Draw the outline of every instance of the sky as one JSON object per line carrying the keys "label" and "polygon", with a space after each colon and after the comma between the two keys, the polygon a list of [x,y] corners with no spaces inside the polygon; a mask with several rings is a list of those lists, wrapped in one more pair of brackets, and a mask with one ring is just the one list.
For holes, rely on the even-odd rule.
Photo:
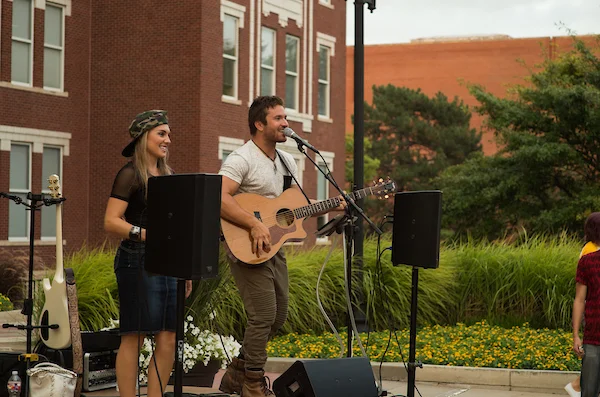
{"label": "sky", "polygon": [[[568,30],[581,34],[600,34],[600,0],[418,0],[376,0],[376,8],[372,14],[364,4],[364,41],[366,45],[375,44],[406,43],[419,38],[463,36],[502,34],[514,38],[560,36],[568,35]],[[353,0],[347,0],[347,45],[354,45],[355,7]]]}

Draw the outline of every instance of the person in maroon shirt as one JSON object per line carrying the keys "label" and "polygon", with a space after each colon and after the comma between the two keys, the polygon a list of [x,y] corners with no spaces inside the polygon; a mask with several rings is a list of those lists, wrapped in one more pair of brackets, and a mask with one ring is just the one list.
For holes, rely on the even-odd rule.
{"label": "person in maroon shirt", "polygon": [[[581,397],[597,397],[600,393],[600,250],[581,257],[578,263],[576,275],[576,294],[574,302],[572,323],[573,327],[573,350],[582,360],[581,381]],[[593,212],[586,220],[584,228],[586,240],[600,245],[600,212]],[[583,342],[579,334],[584,315],[585,319]]]}

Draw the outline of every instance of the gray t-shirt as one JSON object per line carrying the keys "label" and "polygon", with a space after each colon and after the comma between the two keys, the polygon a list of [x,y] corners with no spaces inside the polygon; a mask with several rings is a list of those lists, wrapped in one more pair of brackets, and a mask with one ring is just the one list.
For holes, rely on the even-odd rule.
{"label": "gray t-shirt", "polygon": [[[245,144],[228,155],[219,172],[220,175],[225,176],[240,184],[239,193],[252,193],[260,195],[267,198],[275,198],[283,193],[284,185],[284,176],[289,175],[286,166],[292,173],[295,178],[298,179],[297,166],[292,155],[281,150],[277,150],[277,155],[275,161],[271,160],[251,139]],[[296,184],[293,180],[291,184]],[[285,161],[285,165],[281,161]]]}

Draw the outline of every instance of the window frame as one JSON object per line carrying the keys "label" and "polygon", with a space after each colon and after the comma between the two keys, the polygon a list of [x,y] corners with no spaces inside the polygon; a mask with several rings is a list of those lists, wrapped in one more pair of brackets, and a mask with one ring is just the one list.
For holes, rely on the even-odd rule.
{"label": "window frame", "polygon": [[[276,89],[276,70],[277,56],[276,52],[277,44],[277,30],[270,28],[266,26],[261,26],[261,33],[260,37],[261,41],[260,49],[261,47],[260,60],[260,70],[259,91],[261,96],[266,95],[275,95]],[[273,39],[272,47],[273,57],[273,65],[268,65],[263,63],[263,39],[265,31],[269,31],[272,35]],[[268,70],[272,73],[271,78],[271,92],[263,92],[263,88],[262,84],[263,80],[263,70]]]}
{"label": "window frame", "polygon": [[[331,65],[332,49],[326,45],[322,44],[319,44],[319,67],[317,79],[318,83],[317,94],[317,113],[318,117],[323,118],[330,119],[331,115]],[[322,50],[325,50],[326,54],[327,64],[327,68],[326,72],[327,76],[327,80],[323,80],[320,75],[320,71],[321,55],[323,57]],[[321,91],[320,89],[322,85],[326,85],[325,98],[325,106],[326,110],[325,113],[321,113],[320,105],[321,95]]]}
{"label": "window frame", "polygon": [[239,32],[241,22],[239,17],[231,14],[225,11],[222,20],[223,18],[223,40],[225,37],[225,32],[224,28],[225,24],[225,19],[230,18],[234,20],[235,24],[234,32],[235,36],[235,55],[230,55],[225,53],[225,49],[223,45],[222,57],[223,61],[226,59],[234,61],[233,75],[233,96],[228,95],[224,93],[224,85],[225,77],[223,73],[222,100],[227,101],[234,101],[238,100],[239,96],[239,41],[240,37]]}
{"label": "window frame", "polygon": [[[326,200],[330,198],[330,193],[331,187],[329,183],[326,178],[322,175],[321,171],[315,166],[314,169],[317,174],[317,185],[322,177],[325,182],[325,199],[320,199],[317,195],[317,200],[321,201]],[[335,152],[321,151],[321,154],[325,160],[325,162],[330,171],[333,173],[334,169]],[[330,242],[329,236],[321,236],[316,238],[316,244],[329,244]],[[321,218],[324,226],[329,220],[329,213],[326,213],[317,217],[317,228],[319,220]],[[323,159],[318,159],[317,164],[318,166],[322,166],[324,164]],[[317,186],[317,192],[318,190],[318,184]]]}
{"label": "window frame", "polygon": [[[11,201],[8,208],[8,223],[7,238],[9,242],[29,242],[32,231],[30,230],[31,222],[31,211],[28,211],[25,206],[19,205]],[[29,172],[27,176],[28,180],[28,186],[24,189],[12,188],[11,184],[10,169],[9,170],[9,193],[15,195],[27,195],[31,190],[32,185],[33,145],[31,142],[15,141],[11,141],[10,146],[10,151],[12,154],[12,146],[26,146],[28,149],[27,159]],[[15,205],[18,210],[22,208],[25,212],[26,228],[26,235],[24,236],[11,237],[10,222],[10,205]],[[25,200],[23,201],[29,202],[29,200]]]}
{"label": "window frame", "polygon": [[[64,182],[62,178],[63,174],[64,147],[57,145],[44,144],[42,149],[50,148],[59,150],[59,156],[58,173],[60,180],[60,191],[62,192],[64,189]],[[43,224],[44,220],[43,217],[43,211],[53,207],[52,206],[48,207],[42,207],[42,213],[40,217],[40,240],[45,241],[56,241],[56,233],[52,236],[44,236]],[[50,175],[43,175],[43,150],[42,153],[42,184],[41,193],[46,194],[52,193],[48,187],[48,183],[44,183],[44,180]],[[56,228],[56,221],[54,225]]]}
{"label": "window frame", "polygon": [[[52,2],[46,2],[45,9],[46,11],[48,7],[54,7],[61,10],[61,41],[62,45],[61,47],[53,45],[47,44],[45,34],[46,30],[44,24],[44,59],[43,72],[45,76],[47,61],[45,54],[46,49],[56,50],[60,51],[60,60],[59,71],[60,75],[59,80],[59,88],[46,85],[45,77],[44,76],[43,86],[44,90],[60,92],[64,92],[64,73],[65,69],[64,65],[65,43],[65,36],[66,20],[65,18],[67,10],[65,5]],[[46,23],[46,18],[44,18],[44,23]]]}
{"label": "window frame", "polygon": [[[285,83],[285,87],[286,109],[291,111],[298,112],[300,111],[300,97],[299,92],[300,70],[300,38],[294,35],[286,34],[286,53],[285,74],[286,78]],[[292,71],[288,70],[287,65],[287,44],[289,39],[295,40],[296,44],[296,70]],[[288,86],[287,81],[288,77],[294,77],[294,98],[295,106],[293,107],[290,106],[287,100],[288,94]]]}
{"label": "window frame", "polygon": [[[35,30],[34,27],[35,17],[34,19],[35,7],[34,0],[23,0],[28,2],[30,6],[30,39],[26,39],[14,36],[14,30],[11,30],[11,84],[18,86],[27,87],[33,87],[33,68],[34,64],[33,60],[34,40],[34,34]],[[14,80],[12,63],[15,58],[13,48],[14,42],[17,42],[27,44],[29,47],[29,66],[28,64],[29,71],[28,82],[23,82]],[[12,21],[14,21],[14,1],[13,4],[13,10]]]}

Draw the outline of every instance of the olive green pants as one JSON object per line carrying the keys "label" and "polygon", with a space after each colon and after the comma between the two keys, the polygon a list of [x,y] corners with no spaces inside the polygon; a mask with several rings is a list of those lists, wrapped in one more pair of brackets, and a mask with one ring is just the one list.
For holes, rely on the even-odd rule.
{"label": "olive green pants", "polygon": [[263,368],[267,360],[266,346],[269,340],[282,326],[286,320],[288,312],[289,286],[288,281],[288,270],[284,254],[280,251],[271,260],[259,265],[249,265],[230,257],[230,268],[243,302],[248,318],[248,322],[244,334],[242,346],[242,352],[244,356],[246,368]]}

